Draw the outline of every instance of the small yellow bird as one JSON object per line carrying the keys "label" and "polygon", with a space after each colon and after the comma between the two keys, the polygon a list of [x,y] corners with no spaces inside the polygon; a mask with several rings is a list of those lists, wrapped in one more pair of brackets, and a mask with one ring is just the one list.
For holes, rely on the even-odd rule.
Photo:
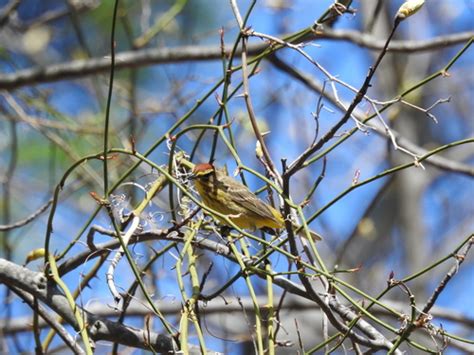
{"label": "small yellow bird", "polygon": [[[220,213],[228,216],[239,228],[246,229],[279,229],[285,226],[284,219],[280,212],[260,199],[244,185],[226,174],[225,169],[216,169],[212,164],[206,163],[196,164],[192,172],[191,179],[195,180],[195,186],[205,205],[210,208]],[[316,233],[310,230],[310,236],[316,240],[321,240],[321,237]],[[307,236],[302,229],[299,234],[304,237]],[[222,223],[226,222],[216,216]]]}

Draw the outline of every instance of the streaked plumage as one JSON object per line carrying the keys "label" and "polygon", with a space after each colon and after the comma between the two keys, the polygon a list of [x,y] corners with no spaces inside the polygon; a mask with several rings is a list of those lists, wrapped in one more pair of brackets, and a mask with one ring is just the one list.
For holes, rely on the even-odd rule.
{"label": "streaked plumage", "polygon": [[[244,185],[226,174],[223,169],[217,169],[211,164],[203,163],[195,165],[192,173],[192,177],[195,181],[195,186],[205,205],[219,213],[227,215],[239,228],[246,229],[260,229],[264,228],[277,229],[283,228],[285,224],[283,216],[274,208],[261,200]],[[321,239],[318,235],[313,232],[311,234],[314,239]]]}
{"label": "streaked plumage", "polygon": [[228,215],[237,226],[244,229],[258,229],[266,227],[271,228],[282,228],[284,225],[284,220],[279,212],[272,207],[262,201],[245,186],[229,176],[222,169],[216,169],[210,164],[197,164],[193,170],[193,174],[195,178],[195,185],[198,192],[207,206],[223,214]]}

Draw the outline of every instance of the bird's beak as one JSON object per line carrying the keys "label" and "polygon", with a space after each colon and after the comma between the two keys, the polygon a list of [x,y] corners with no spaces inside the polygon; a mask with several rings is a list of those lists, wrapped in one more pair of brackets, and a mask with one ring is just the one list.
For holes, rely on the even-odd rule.
{"label": "bird's beak", "polygon": [[190,172],[192,173],[188,176],[188,180],[195,180],[197,179],[197,175],[193,172]]}

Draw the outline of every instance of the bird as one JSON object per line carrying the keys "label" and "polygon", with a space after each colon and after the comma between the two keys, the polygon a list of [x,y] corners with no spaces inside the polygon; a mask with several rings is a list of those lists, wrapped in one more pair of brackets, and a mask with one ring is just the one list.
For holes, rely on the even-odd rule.
{"label": "bird", "polygon": [[[227,175],[225,169],[220,169],[209,163],[199,163],[194,166],[189,179],[194,180],[195,187],[203,202],[206,206],[215,211],[227,216],[236,226],[242,229],[260,229],[266,231],[285,228],[285,220],[280,212],[260,199],[244,185],[233,178]],[[317,233],[310,231],[311,238],[315,240],[321,240],[321,238]],[[218,216],[214,217],[227,226],[228,222]],[[299,235],[306,237],[306,233],[300,228]]]}

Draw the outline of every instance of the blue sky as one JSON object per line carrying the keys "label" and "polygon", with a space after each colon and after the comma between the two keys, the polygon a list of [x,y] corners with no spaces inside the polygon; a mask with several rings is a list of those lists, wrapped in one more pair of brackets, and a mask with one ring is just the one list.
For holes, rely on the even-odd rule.
{"label": "blue sky", "polygon": [[[271,132],[267,139],[273,157],[279,165],[280,158],[295,159],[310,141],[314,132],[314,120],[311,114],[316,108],[318,97],[264,61],[260,74],[251,80],[251,91],[258,117]],[[468,222],[474,211],[472,200],[474,187],[472,178],[451,174],[441,174],[426,187],[419,202],[422,214],[429,250],[438,258],[451,252],[456,244],[446,241],[452,234],[459,239],[459,221],[466,223],[465,230],[473,230],[473,221]],[[148,103],[171,104],[178,116],[184,114],[222,75],[221,62],[211,62],[164,65],[148,67],[139,72],[138,101],[146,108]],[[358,132],[347,142],[329,154],[325,179],[308,209],[308,216],[350,186],[355,175],[360,172],[360,180],[371,177],[389,167],[386,141],[375,135]],[[473,83],[471,72],[469,84],[456,91],[473,65],[473,53],[470,49],[451,70],[451,78],[438,79],[423,88],[422,94],[434,100],[452,95],[454,103],[439,106],[435,111],[440,123],[435,125],[427,119],[426,126],[432,143],[438,145],[473,136],[473,122],[453,107],[455,103],[472,112]],[[472,30],[473,1],[428,1],[419,14],[400,26],[398,33],[402,39],[428,39],[439,35]],[[328,236],[321,246],[322,252],[331,257],[356,226],[365,209],[382,184],[382,180],[354,191],[326,211],[311,226]],[[193,31],[182,30],[179,35],[160,36],[160,44],[174,46],[180,44],[196,44],[219,45],[217,29],[224,25],[226,42],[231,44],[237,34],[230,9],[217,0],[208,0],[196,6],[197,11],[187,15]],[[346,42],[320,41],[317,46],[309,46],[304,49],[330,72],[351,85],[359,87],[373,61],[373,53]],[[278,12],[258,4],[247,23],[256,31],[275,35],[307,27],[332,1],[295,1],[289,10]],[[102,115],[99,103],[88,81],[67,80],[38,86],[49,92],[48,103],[59,112],[83,124],[87,117]],[[62,250],[88,217],[94,201],[87,201],[89,188],[80,189],[77,205],[73,200],[61,204],[55,219],[54,250]],[[468,260],[439,299],[439,305],[462,311],[474,318],[474,306],[469,296],[474,285],[472,263]],[[78,42],[67,19],[51,23],[52,38],[47,50],[51,62],[68,61],[73,55]],[[260,171],[264,171],[254,157],[255,141],[239,117],[246,116],[243,99],[236,98],[229,103],[229,110],[236,121],[237,147],[245,164]],[[165,112],[146,115],[147,130],[136,146],[139,151],[144,151],[176,121],[176,117]],[[46,216],[25,229],[35,237],[25,241],[24,230],[12,232],[10,238],[19,244],[14,255],[15,262],[23,262],[26,253],[32,248],[42,246]],[[51,185],[46,181],[47,171],[43,162],[26,162],[18,167],[17,176],[25,186],[35,186],[36,191],[47,190]],[[86,39],[97,57],[108,53],[106,25],[93,18],[85,20]],[[117,78],[111,117],[114,128],[129,118],[125,91],[126,72],[119,72]],[[48,9],[55,9],[64,6],[60,1],[45,2],[23,1],[20,7],[20,18],[26,20],[34,18]],[[318,162],[297,177],[292,187],[296,201],[305,195],[305,183],[314,181],[320,174],[322,163]],[[280,54],[288,63],[320,80],[325,77],[298,54],[285,49]],[[462,46],[455,46],[432,54],[439,60],[429,59],[433,64],[417,77],[413,74],[414,81],[425,77],[439,69],[439,65],[445,65]],[[16,186],[16,197],[25,202],[15,213],[20,217],[29,204],[37,206],[44,200],[44,193],[29,193],[27,201],[20,186]],[[192,117],[193,122],[205,123],[219,107],[213,96]],[[394,249],[383,263],[383,275],[401,268],[402,252]],[[341,113],[328,105],[320,117],[321,131],[326,130],[341,117]],[[173,270],[163,274],[161,295],[178,294]],[[43,58],[28,58],[22,53],[11,53],[19,69],[44,64]],[[360,16],[345,15],[336,25],[336,29],[360,29]],[[119,266],[116,282],[126,287],[134,280],[124,260]],[[111,299],[105,287],[94,287],[84,291],[83,298]],[[222,144],[216,156],[220,165],[227,164],[231,172],[236,165]],[[236,267],[222,258],[216,258],[217,265],[225,270],[223,281],[237,271]],[[167,149],[163,145],[150,156],[157,163],[167,163]],[[187,99],[178,105],[179,100],[169,94],[178,80],[185,84],[179,93]],[[42,138],[25,125],[21,127],[22,137],[31,137],[31,142],[39,142]],[[381,101],[392,98],[391,94],[379,91],[381,87],[376,85],[370,93]],[[195,136],[185,136],[180,143],[181,149],[190,150]],[[262,186],[262,181],[247,174],[248,185],[254,190]],[[0,63],[2,73],[14,71],[8,60],[3,59]],[[77,284],[81,269],[65,278],[72,285]],[[100,150],[102,142],[96,139],[87,149],[89,153]],[[235,284],[233,294],[246,293],[244,281]],[[168,255],[162,265],[168,271],[176,261]],[[341,100],[350,101],[353,94],[340,88]],[[438,273],[428,286],[427,293],[432,291],[442,274]],[[198,155],[202,160],[208,156],[209,146],[203,145]],[[118,50],[129,50],[123,35],[118,42]],[[30,108],[31,112],[45,118],[52,118],[51,114]],[[96,77],[102,87],[106,87],[109,78],[105,75]],[[15,304],[15,314],[26,314],[24,305]],[[102,216],[93,222],[109,227],[107,219]],[[360,260],[368,264],[380,262],[382,256],[376,255],[373,260]],[[141,245],[134,250],[137,257],[146,252]],[[186,27],[184,15],[178,18],[177,26]],[[396,241],[399,236],[393,230],[386,233]],[[402,1],[392,1],[392,14]],[[106,277],[102,274],[94,285],[100,286]],[[6,162],[8,154],[0,151],[1,162]],[[273,94],[279,94],[279,100],[272,102]],[[115,136],[114,144],[121,145],[121,141]],[[360,8],[359,2],[355,1],[353,7]],[[79,251],[83,246],[79,245],[73,251]],[[31,90],[23,89],[24,93],[31,94]],[[471,152],[468,163],[473,164]],[[439,242],[446,248],[440,251]],[[351,122],[345,129],[354,127]]]}

